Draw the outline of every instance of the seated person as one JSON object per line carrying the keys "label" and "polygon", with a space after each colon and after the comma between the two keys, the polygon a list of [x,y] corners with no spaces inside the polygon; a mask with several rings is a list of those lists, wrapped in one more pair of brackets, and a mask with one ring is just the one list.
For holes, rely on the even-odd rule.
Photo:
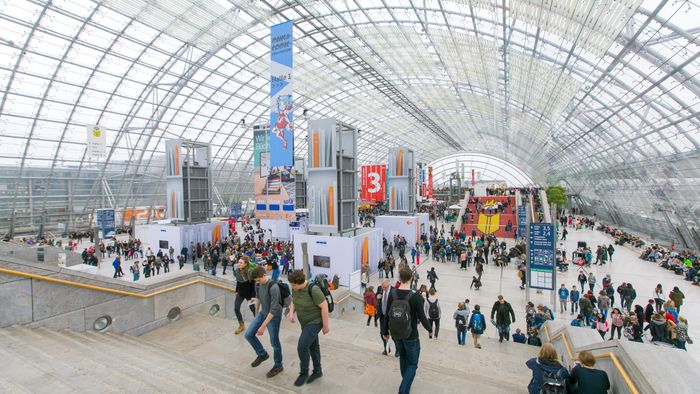
{"label": "seated person", "polygon": [[513,333],[513,341],[517,343],[526,343],[526,338],[525,334],[522,333],[520,328],[516,328],[516,331],[514,335]]}
{"label": "seated person", "polygon": [[528,331],[528,337],[526,342],[528,345],[541,347],[542,346],[542,342],[540,338],[538,336],[538,330],[533,328]]}
{"label": "seated person", "polygon": [[593,367],[596,361],[594,355],[588,351],[581,351],[578,356],[580,363],[573,368],[567,382],[569,387],[576,387],[575,393],[607,393],[610,388],[610,383],[606,372],[601,370],[595,369]]}

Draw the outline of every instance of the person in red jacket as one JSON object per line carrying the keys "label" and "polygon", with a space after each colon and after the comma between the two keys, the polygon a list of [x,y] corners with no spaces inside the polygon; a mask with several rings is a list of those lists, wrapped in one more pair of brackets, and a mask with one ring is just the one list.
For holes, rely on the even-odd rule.
{"label": "person in red jacket", "polygon": [[365,304],[364,313],[368,315],[367,324],[368,327],[372,318],[374,318],[374,324],[377,328],[377,321],[379,317],[377,313],[377,301],[373,286],[369,286],[366,290],[364,294],[364,300]]}

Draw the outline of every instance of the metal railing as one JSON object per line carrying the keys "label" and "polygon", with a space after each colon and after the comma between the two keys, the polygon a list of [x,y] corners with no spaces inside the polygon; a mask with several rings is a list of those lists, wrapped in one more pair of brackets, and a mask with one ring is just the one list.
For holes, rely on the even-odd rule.
{"label": "metal railing", "polygon": [[121,290],[98,286],[51,277],[43,275],[28,273],[4,268],[0,268],[0,273],[24,277],[49,282],[98,291],[103,292],[139,298],[148,298],[199,283],[235,292],[234,288],[206,280],[202,279],[198,279],[148,293],[141,293]]}
{"label": "metal railing", "polygon": [[[609,358],[632,394],[639,394],[639,392],[629,375],[615,354],[611,352],[594,354],[595,359]],[[578,357],[572,352],[569,340],[564,332],[559,333],[552,338],[546,325],[544,327],[549,343],[560,338],[563,342],[568,355],[571,360],[578,360]]]}

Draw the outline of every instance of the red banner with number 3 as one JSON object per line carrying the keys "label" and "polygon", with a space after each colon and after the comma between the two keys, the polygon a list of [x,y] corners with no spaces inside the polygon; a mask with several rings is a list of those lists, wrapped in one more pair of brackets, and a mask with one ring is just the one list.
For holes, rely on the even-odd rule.
{"label": "red banner with number 3", "polygon": [[361,200],[365,202],[383,202],[386,198],[386,165],[382,164],[378,164],[376,165],[369,165],[361,166]]}

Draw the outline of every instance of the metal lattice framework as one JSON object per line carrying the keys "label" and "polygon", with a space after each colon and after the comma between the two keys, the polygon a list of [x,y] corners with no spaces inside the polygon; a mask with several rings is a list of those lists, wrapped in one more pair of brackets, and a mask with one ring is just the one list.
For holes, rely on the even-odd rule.
{"label": "metal lattice framework", "polygon": [[[332,116],[361,128],[359,147],[361,163],[383,162],[389,145],[410,145],[425,163],[461,152],[491,156],[519,167],[526,179],[542,184],[564,182],[583,203],[616,222],[640,229],[694,227],[700,212],[700,82],[699,6],[696,1],[640,0],[324,0],[320,1],[218,0],[0,0],[0,167],[0,230],[32,231],[61,222],[73,228],[89,225],[94,208],[110,205],[120,208],[163,204],[164,175],[163,148],[165,139],[178,137],[213,145],[216,206],[249,198],[251,191],[252,125],[266,122],[268,111],[269,26],[287,19],[295,20],[295,88],[297,112],[308,108],[309,117]],[[98,160],[86,155],[85,125],[100,124],[108,129],[108,155]],[[307,146],[301,131],[296,140],[297,155],[302,156]],[[304,131],[307,119],[298,116],[296,129]]]}

